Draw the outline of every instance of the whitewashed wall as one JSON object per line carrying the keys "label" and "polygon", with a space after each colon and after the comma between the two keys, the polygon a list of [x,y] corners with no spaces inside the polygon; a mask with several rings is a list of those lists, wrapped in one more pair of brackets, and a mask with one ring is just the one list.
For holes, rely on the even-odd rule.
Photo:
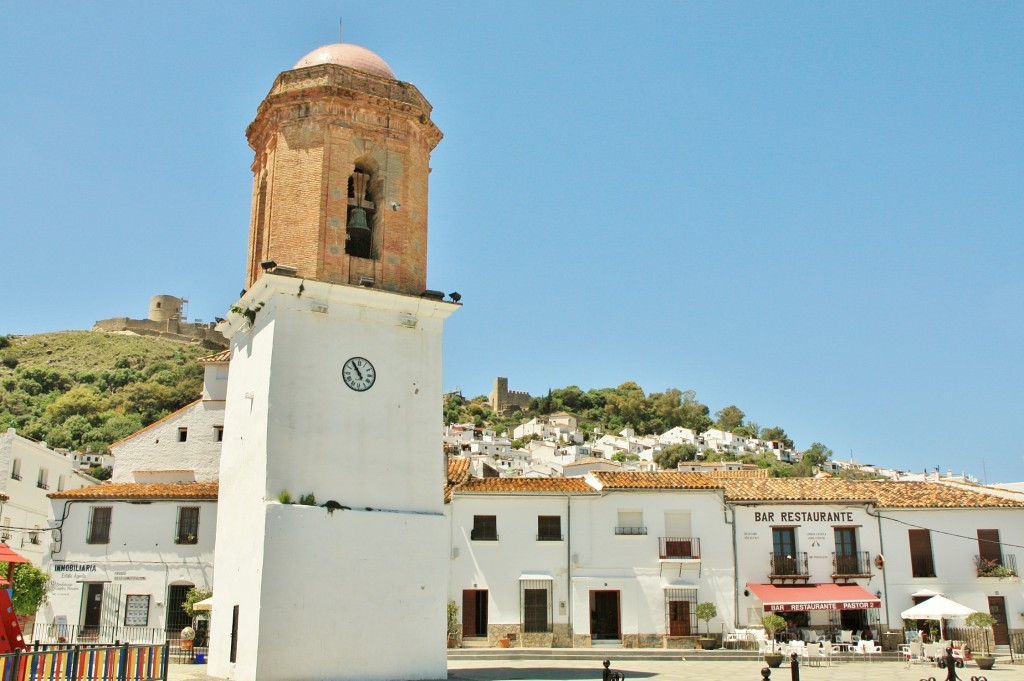
{"label": "whitewashed wall", "polygon": [[[1008,624],[1011,629],[1024,629],[1024,586],[1019,578],[978,577],[974,560],[979,552],[977,529],[999,529],[1003,555],[1016,555],[1018,572],[1024,567],[1024,509],[976,508],[948,509],[882,509],[878,511],[881,515],[885,562],[884,572],[888,596],[888,616],[892,627],[902,627],[900,613],[914,605],[911,594],[922,589],[943,593],[946,597],[981,612],[989,612],[988,595],[1005,597]],[[934,578],[913,578],[908,530],[916,528],[930,529],[934,565],[936,574]]]}
{"label": "whitewashed wall", "polygon": [[[620,590],[621,629],[623,634],[666,634],[665,587],[697,587],[697,602],[714,602],[719,615],[709,623],[712,631],[721,631],[723,624],[731,625],[733,618],[734,573],[730,527],[727,523],[721,493],[683,490],[653,491],[613,491],[582,502],[573,512],[573,606],[576,635],[589,633],[589,590]],[[690,513],[690,536],[700,538],[700,561],[659,562],[659,538],[666,536],[666,513]],[[615,535],[620,510],[641,510],[647,535]],[[698,624],[704,632],[704,622]]]}
{"label": "whitewashed wall", "polygon": [[[138,482],[136,471],[157,470],[193,470],[191,478],[200,482],[217,481],[219,473],[219,460],[222,443],[217,440],[217,428],[224,425],[224,402],[202,400],[191,404],[110,448],[116,459],[112,477],[113,482]],[[179,443],[179,432],[180,428],[187,428],[187,440]]]}
{"label": "whitewashed wall", "polygon": [[[445,674],[445,589],[448,560],[442,493],[446,464],[436,436],[441,428],[441,338],[443,322],[456,305],[362,288],[265,275],[238,304],[257,311],[253,328],[237,313],[228,318],[232,349],[220,477],[222,529],[217,542],[218,581],[215,588],[210,674],[239,679],[338,678],[439,678]],[[376,367],[376,384],[369,390],[357,393],[344,385],[341,369],[354,355],[368,359]],[[284,489],[294,498],[312,493],[320,504],[331,499],[360,513],[280,506],[276,500]],[[320,654],[296,655],[310,645],[310,622],[359,641],[359,646],[339,646],[337,638],[325,637]],[[238,664],[229,664],[231,612],[239,605]],[[281,576],[291,574],[290,588],[282,588]],[[366,564],[359,555],[375,558]]]}

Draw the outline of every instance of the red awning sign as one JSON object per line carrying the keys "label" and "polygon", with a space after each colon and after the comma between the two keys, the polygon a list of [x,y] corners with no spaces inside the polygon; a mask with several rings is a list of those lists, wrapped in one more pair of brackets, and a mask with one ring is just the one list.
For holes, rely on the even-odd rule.
{"label": "red awning sign", "polygon": [[767,584],[747,584],[747,588],[763,603],[765,612],[782,612],[828,610],[859,610],[882,607],[880,599],[859,585],[822,584],[801,586],[778,586]]}

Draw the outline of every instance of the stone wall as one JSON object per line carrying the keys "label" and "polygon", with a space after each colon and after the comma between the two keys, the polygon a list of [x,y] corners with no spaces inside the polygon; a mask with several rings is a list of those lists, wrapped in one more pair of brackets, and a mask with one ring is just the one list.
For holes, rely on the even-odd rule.
{"label": "stone wall", "polygon": [[185,343],[197,342],[210,349],[223,349],[228,347],[228,342],[221,333],[214,328],[214,324],[200,324],[173,320],[160,321],[131,319],[126,317],[119,317],[102,320],[98,320],[91,331],[114,333],[132,333],[137,335],[152,336]]}

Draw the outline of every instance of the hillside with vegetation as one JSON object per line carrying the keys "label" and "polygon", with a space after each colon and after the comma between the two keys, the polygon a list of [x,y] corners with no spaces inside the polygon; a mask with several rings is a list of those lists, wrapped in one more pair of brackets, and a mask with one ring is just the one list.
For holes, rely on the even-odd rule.
{"label": "hillside with vegetation", "polygon": [[[592,439],[595,427],[604,433],[616,433],[629,426],[638,435],[658,435],[678,426],[701,433],[714,428],[746,437],[779,442],[787,449],[794,448],[794,442],[781,426],[764,427],[746,418],[746,414],[736,405],[726,406],[712,415],[709,407],[698,400],[695,391],[671,388],[663,392],[646,393],[636,382],[627,382],[615,388],[601,388],[585,391],[574,385],[549,391],[548,396],[532,398],[526,409],[515,408],[507,414],[497,414],[491,408],[485,395],[468,399],[456,394],[447,396],[444,407],[445,424],[469,423],[511,436],[515,428],[533,418],[564,411],[578,418],[578,427],[586,439]],[[692,444],[670,445],[660,452],[655,461],[663,468],[674,468],[681,461],[700,459],[706,461],[736,460],[769,469],[774,476],[808,476],[833,454],[824,444],[815,441],[803,454],[801,461],[792,464],[779,461],[770,453],[735,455],[709,449],[702,452]],[[521,448],[525,442],[513,440],[512,448]]]}
{"label": "hillside with vegetation", "polygon": [[66,448],[86,452],[106,452],[111,444],[197,399],[202,391],[203,369],[196,359],[211,352],[198,346],[151,337],[81,331],[69,331],[25,336],[0,336],[0,431],[13,426],[21,436],[44,441],[52,448]]}

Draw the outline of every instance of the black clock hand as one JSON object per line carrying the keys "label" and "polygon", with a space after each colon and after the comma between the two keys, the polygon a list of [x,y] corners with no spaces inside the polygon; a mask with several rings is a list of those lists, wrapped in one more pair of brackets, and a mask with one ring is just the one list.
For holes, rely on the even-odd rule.
{"label": "black clock hand", "polygon": [[352,367],[356,372],[360,381],[363,380],[363,376],[361,372],[358,367],[358,365],[353,363]]}

